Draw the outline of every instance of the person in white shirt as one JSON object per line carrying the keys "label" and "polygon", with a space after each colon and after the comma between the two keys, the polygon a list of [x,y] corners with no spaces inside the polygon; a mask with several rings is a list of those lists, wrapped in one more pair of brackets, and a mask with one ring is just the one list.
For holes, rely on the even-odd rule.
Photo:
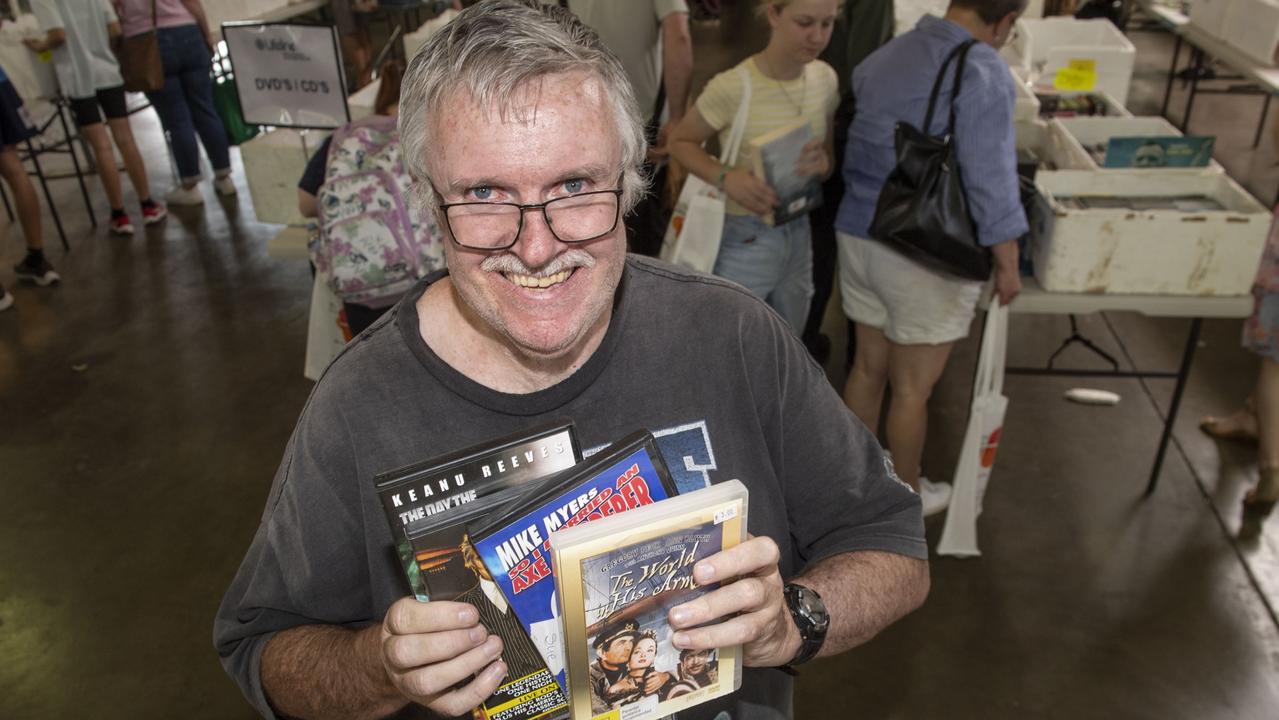
{"label": "person in white shirt", "polygon": [[[98,173],[111,206],[110,231],[116,234],[131,235],[135,229],[124,208],[123,189],[112,146],[112,138],[124,161],[127,173],[140,201],[143,220],[148,226],[165,218],[166,208],[152,199],[145,166],[131,130],[123,82],[110,42],[121,34],[120,24],[109,0],[31,0],[32,9],[45,35],[43,39],[28,38],[24,43],[35,52],[51,51],[62,93],[70,100],[70,107],[82,134],[93,148]],[[111,137],[103,125],[104,112]]]}

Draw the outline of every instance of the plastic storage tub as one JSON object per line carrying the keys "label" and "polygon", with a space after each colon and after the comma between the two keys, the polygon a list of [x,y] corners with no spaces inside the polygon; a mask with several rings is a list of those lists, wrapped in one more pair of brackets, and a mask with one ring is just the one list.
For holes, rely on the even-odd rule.
{"label": "plastic storage tub", "polygon": [[1224,37],[1225,24],[1227,15],[1234,0],[1191,0],[1188,15],[1190,23],[1203,30],[1214,37]]}
{"label": "plastic storage tub", "polygon": [[[1052,88],[1058,70],[1068,67],[1072,60],[1089,60],[1094,62],[1097,75],[1095,89],[1108,92],[1122,104],[1126,104],[1135,58],[1135,47],[1112,23],[1105,19],[1081,20],[1070,18],[1051,17],[1051,18],[1017,20],[1018,36],[1027,36],[1022,47],[1011,52],[1021,54],[1022,74],[1036,86]],[[1029,67],[1025,68],[1027,56],[1029,60]]]}
{"label": "plastic storage tub", "polygon": [[[1036,183],[1052,214],[1050,231],[1033,245],[1034,275],[1044,289],[1055,292],[1229,296],[1249,294],[1272,218],[1267,210],[1222,172],[1168,173],[1152,184],[1149,173],[1115,171],[1109,172],[1068,171],[1038,173]],[[1223,209],[1191,212],[1171,209],[1138,210],[1070,207],[1066,197],[1116,197],[1205,196],[1219,203]]]}
{"label": "plastic storage tub", "polygon": [[1015,71],[1010,68],[1010,72],[1015,88],[1014,123],[1032,121],[1039,119],[1040,101],[1030,87]]}
{"label": "plastic storage tub", "polygon": [[1254,60],[1265,66],[1275,66],[1275,50],[1279,45],[1279,3],[1275,0],[1231,0],[1225,16],[1222,38]]}
{"label": "plastic storage tub", "polygon": [[1214,160],[1205,168],[1106,168],[1099,165],[1087,149],[1090,146],[1107,143],[1113,137],[1151,136],[1160,137],[1177,137],[1183,134],[1162,117],[1076,117],[1072,118],[1056,118],[1049,121],[1051,141],[1054,145],[1052,154],[1061,170],[1086,170],[1110,173],[1118,172],[1197,173],[1207,170],[1224,173],[1223,168]]}

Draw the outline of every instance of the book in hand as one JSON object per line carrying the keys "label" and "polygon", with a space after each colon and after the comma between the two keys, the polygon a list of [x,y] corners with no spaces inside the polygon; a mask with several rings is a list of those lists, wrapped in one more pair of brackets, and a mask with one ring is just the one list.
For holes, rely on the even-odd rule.
{"label": "book in hand", "polygon": [[815,137],[809,121],[799,120],[759,136],[749,141],[747,151],[752,159],[754,175],[773,188],[780,202],[773,212],[763,217],[764,222],[772,226],[782,225],[815,209],[822,204],[821,178],[814,175],[801,175],[797,167],[804,148]]}
{"label": "book in hand", "polygon": [[446,600],[471,603],[479,610],[482,625],[503,639],[502,658],[508,673],[495,693],[482,704],[485,715],[492,720],[529,720],[564,711],[566,698],[539,652],[507,604],[466,537],[466,524],[526,493],[528,486],[575,465],[582,453],[571,422],[539,427],[377,476],[376,485],[396,543],[395,551],[404,569],[411,590],[419,601]]}
{"label": "book in hand", "polygon": [[566,682],[565,654],[548,543],[552,534],[562,529],[616,515],[675,496],[678,492],[651,433],[639,430],[525,493],[497,512],[470,525],[470,536],[480,557],[521,620],[563,689]]}
{"label": "book in hand", "polygon": [[561,604],[568,654],[571,716],[575,720],[606,718],[613,720],[644,720],[666,716],[738,690],[742,673],[741,646],[722,647],[712,651],[680,651],[673,646],[668,616],[670,609],[720,587],[719,582],[701,586],[693,580],[694,563],[746,540],[748,490],[737,480],[731,480],[596,522],[559,531],[551,539],[556,581]]}

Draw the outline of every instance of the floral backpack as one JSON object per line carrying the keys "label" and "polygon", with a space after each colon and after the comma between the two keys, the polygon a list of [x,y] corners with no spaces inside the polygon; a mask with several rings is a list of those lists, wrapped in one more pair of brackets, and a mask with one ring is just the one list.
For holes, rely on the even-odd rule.
{"label": "floral backpack", "polygon": [[333,134],[327,158],[325,180],[318,194],[320,232],[310,252],[318,270],[328,275],[331,287],[342,301],[378,307],[392,304],[420,278],[444,266],[443,241],[433,213],[419,210],[408,199],[410,180],[402,162],[395,117],[373,116],[339,127]]}

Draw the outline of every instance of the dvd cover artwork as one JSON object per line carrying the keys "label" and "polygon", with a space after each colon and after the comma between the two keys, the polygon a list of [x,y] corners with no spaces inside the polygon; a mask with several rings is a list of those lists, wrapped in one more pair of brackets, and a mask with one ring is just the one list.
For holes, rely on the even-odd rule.
{"label": "dvd cover artwork", "polygon": [[376,485],[396,543],[395,549],[414,595],[420,601],[449,600],[474,604],[486,629],[503,639],[502,659],[508,672],[498,689],[475,711],[490,720],[527,720],[565,714],[566,697],[521,623],[492,580],[466,535],[467,523],[523,495],[529,487],[575,464],[580,458],[580,450],[571,423],[540,428],[381,475]]}
{"label": "dvd cover artwork", "polygon": [[513,607],[562,688],[567,688],[566,662],[549,547],[549,536],[558,530],[648,505],[675,495],[674,485],[649,433],[643,433],[619,442],[613,450],[602,452],[583,465],[548,483],[547,489],[536,497],[517,502],[521,506],[480,528],[472,523],[474,546]]}
{"label": "dvd cover artwork", "polygon": [[667,618],[670,609],[718,587],[717,583],[699,587],[692,578],[693,564],[722,550],[722,534],[714,521],[583,559],[581,567],[587,643],[594,658],[589,670],[592,715],[603,715],[616,708],[622,718],[655,711],[658,703],[703,691],[708,695],[718,690],[718,651],[680,651],[672,645],[673,631]]}
{"label": "dvd cover artwork", "polygon": [[495,508],[513,497],[515,488],[525,487],[573,466],[582,457],[572,423],[560,423],[538,428],[380,475],[374,480],[395,541],[395,551],[415,597],[425,602],[433,597],[445,599],[471,583],[471,575],[464,566],[459,548],[466,523],[482,510]]}

